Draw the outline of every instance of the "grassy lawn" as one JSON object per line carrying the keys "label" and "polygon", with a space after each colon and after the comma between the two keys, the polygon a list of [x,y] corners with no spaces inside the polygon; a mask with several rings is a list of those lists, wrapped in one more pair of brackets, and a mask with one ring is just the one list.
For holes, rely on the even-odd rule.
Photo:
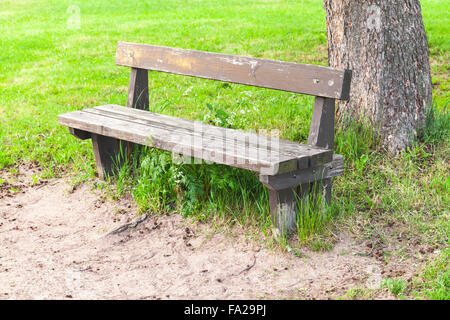
{"label": "grassy lawn", "polygon": [[[171,0],[135,1],[64,1],[0,0],[0,169],[12,171],[21,164],[37,164],[43,171],[35,180],[70,174],[75,184],[92,179],[96,171],[90,140],[80,141],[69,135],[66,128],[57,125],[57,114],[109,103],[126,105],[129,68],[114,66],[115,48],[119,40],[325,65],[327,61],[325,16],[321,0],[286,1],[208,0],[191,2]],[[410,280],[387,278],[383,285],[400,296],[416,298],[448,299],[449,281],[448,263],[450,188],[449,168],[450,120],[447,107],[449,100],[450,23],[448,15],[450,4],[445,0],[423,0],[423,16],[429,42],[433,77],[434,120],[429,122],[423,136],[407,151],[395,158],[380,153],[369,130],[363,125],[355,124],[348,130],[336,133],[336,152],[346,157],[345,174],[335,180],[332,206],[323,220],[312,215],[302,218],[296,237],[284,243],[284,248],[307,246],[315,250],[326,250],[332,247],[337,232],[346,231],[359,241],[372,244],[374,254],[386,264],[416,258],[426,267],[417,271],[417,278]],[[138,169],[133,171],[133,164],[122,169],[114,186],[98,183],[114,197],[131,194],[142,212],[177,212],[216,224],[219,228],[240,223],[252,234],[260,230],[266,236],[270,235],[267,194],[253,173],[217,165],[201,166],[172,164],[170,154],[147,149]],[[150,109],[156,112],[203,121],[226,121],[236,129],[279,129],[282,138],[303,142],[308,138],[313,98],[289,93],[150,72]],[[418,245],[430,254],[417,253]],[[76,19],[77,9],[80,13],[79,28]]]}

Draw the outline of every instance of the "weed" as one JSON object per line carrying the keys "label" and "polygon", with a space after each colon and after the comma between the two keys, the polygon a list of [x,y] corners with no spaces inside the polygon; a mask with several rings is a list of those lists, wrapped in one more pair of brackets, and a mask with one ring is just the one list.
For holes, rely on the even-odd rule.
{"label": "weed", "polygon": [[398,296],[404,293],[407,287],[407,282],[401,279],[397,279],[385,278],[382,283],[382,287],[386,287],[392,295]]}

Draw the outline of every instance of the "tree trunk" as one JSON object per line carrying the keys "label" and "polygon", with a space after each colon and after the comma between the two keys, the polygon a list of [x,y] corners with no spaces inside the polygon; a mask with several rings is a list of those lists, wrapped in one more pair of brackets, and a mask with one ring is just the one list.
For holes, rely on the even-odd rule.
{"label": "tree trunk", "polygon": [[338,104],[338,117],[342,124],[350,119],[363,117],[370,120],[386,149],[392,153],[396,153],[409,145],[425,123],[426,109],[432,106],[432,91],[427,39],[422,19],[419,0],[324,0],[324,7],[326,11],[329,66],[353,70],[350,101]]}

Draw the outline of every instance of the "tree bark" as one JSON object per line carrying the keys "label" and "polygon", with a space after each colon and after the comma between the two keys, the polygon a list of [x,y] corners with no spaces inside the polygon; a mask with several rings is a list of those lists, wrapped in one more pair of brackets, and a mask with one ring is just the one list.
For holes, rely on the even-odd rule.
{"label": "tree bark", "polygon": [[410,145],[425,123],[426,109],[432,106],[432,91],[427,39],[423,24],[419,0],[324,0],[324,8],[326,12],[329,66],[333,67],[353,70],[350,101],[339,103],[337,115],[341,126],[351,119],[361,120],[363,117],[370,121],[387,150],[394,154]]}

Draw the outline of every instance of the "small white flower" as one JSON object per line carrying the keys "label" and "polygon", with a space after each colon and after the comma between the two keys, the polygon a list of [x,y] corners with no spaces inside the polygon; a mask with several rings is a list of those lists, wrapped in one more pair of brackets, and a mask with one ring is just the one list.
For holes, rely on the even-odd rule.
{"label": "small white flower", "polygon": [[188,87],[183,94],[183,96],[185,96],[189,94],[193,87]]}

